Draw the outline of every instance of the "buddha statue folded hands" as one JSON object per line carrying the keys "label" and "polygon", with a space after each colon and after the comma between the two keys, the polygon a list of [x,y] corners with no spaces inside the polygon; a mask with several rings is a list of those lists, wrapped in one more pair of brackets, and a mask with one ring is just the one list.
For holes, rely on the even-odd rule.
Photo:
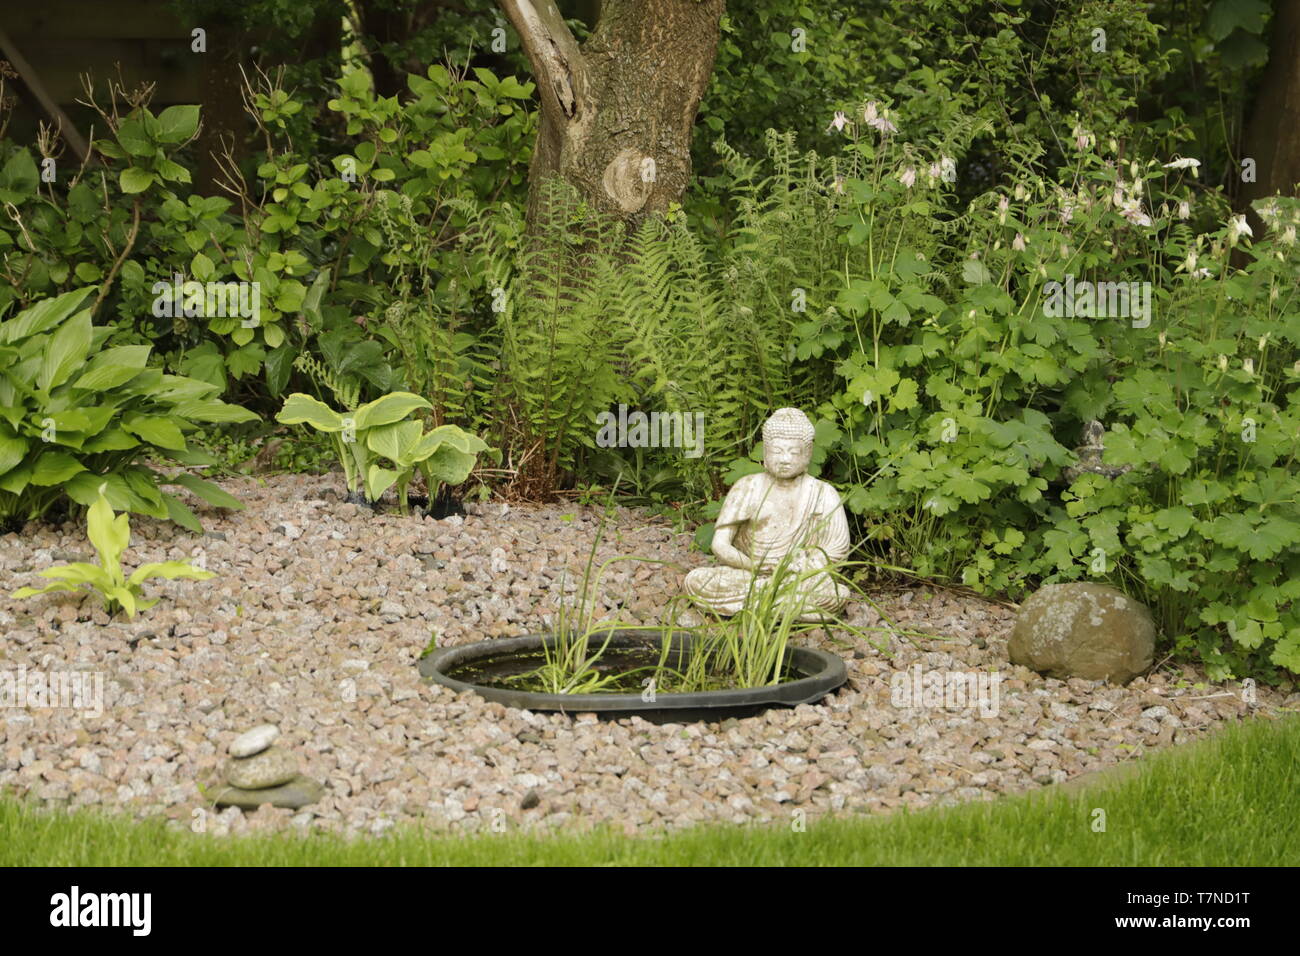
{"label": "buddha statue folded hands", "polygon": [[839,495],[831,485],[807,474],[814,437],[813,425],[798,409],[780,409],[763,427],[764,471],[741,478],[729,491],[716,521],[712,550],[723,566],[694,569],[687,574],[683,588],[696,604],[723,615],[734,615],[777,578],[777,605],[798,602],[800,621],[817,621],[843,607],[848,593],[826,568],[845,559],[851,549],[847,520]]}

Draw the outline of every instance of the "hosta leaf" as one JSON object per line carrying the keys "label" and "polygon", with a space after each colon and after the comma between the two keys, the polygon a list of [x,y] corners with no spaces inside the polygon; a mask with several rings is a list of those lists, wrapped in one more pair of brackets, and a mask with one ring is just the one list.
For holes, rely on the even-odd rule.
{"label": "hosta leaf", "polygon": [[172,449],[183,449],[187,446],[184,437],[178,426],[171,419],[158,416],[133,415],[125,418],[121,426],[127,431],[145,441],[161,448]]}
{"label": "hosta leaf", "polygon": [[257,414],[240,406],[214,399],[178,402],[171,411],[179,417],[195,421],[214,423],[234,423],[260,420]]}
{"label": "hosta leaf", "polygon": [[167,515],[170,520],[195,533],[202,533],[203,529],[199,520],[192,510],[174,495],[163,493],[162,496]]}
{"label": "hosta leaf", "polygon": [[54,327],[62,322],[77,309],[94,289],[90,287],[70,291],[54,298],[41,301],[11,319],[0,323],[0,343],[15,343]]}
{"label": "hosta leaf", "polygon": [[5,474],[22,462],[29,448],[29,440],[16,434],[6,425],[0,427],[0,475]]}
{"label": "hosta leaf", "polygon": [[372,464],[365,476],[366,490],[366,496],[371,501],[377,501],[397,480],[399,476],[398,472]]}
{"label": "hosta leaf", "polygon": [[472,471],[476,458],[474,454],[463,452],[449,444],[442,444],[426,459],[423,466],[429,478],[433,481],[454,485],[464,482]]}
{"label": "hosta leaf", "polygon": [[445,443],[450,445],[460,451],[473,454],[487,450],[487,444],[477,436],[467,432],[455,425],[443,425],[434,429],[422,440],[421,445],[426,440],[433,442],[435,446]]}
{"label": "hosta leaf", "polygon": [[44,487],[62,484],[75,475],[86,470],[82,464],[69,454],[61,452],[44,451],[35,462],[30,479],[31,484]]}
{"label": "hosta leaf", "polygon": [[212,572],[196,568],[187,562],[179,561],[162,562],[150,563],[143,565],[133,572],[127,580],[128,586],[135,587],[149,578],[159,577],[169,580],[184,578],[198,580],[210,579],[215,576]]}
{"label": "hosta leaf", "polygon": [[152,347],[144,345],[113,347],[98,354],[91,360],[86,369],[73,384],[74,388],[100,391],[114,388],[131,380],[145,365]]}
{"label": "hosta leaf", "polygon": [[108,451],[125,450],[139,446],[139,441],[120,427],[114,427],[83,443],[80,450],[86,454]]}
{"label": "hosta leaf", "polygon": [[244,506],[239,500],[215,484],[199,477],[188,473],[179,473],[169,479],[167,483],[179,485],[186,488],[210,504],[220,507],[237,510],[242,510]]}
{"label": "hosta leaf", "polygon": [[409,466],[421,459],[411,457],[423,430],[419,422],[407,421],[370,429],[366,433],[366,443],[370,450],[400,465]]}
{"label": "hosta leaf", "polygon": [[282,409],[276,416],[276,420],[284,424],[309,424],[316,429],[329,433],[335,433],[343,430],[343,417],[320,401],[303,393],[292,393],[286,400]]}
{"label": "hosta leaf", "polygon": [[125,513],[115,517],[106,496],[107,486],[99,488],[99,493],[94,503],[90,506],[87,516],[88,537],[99,555],[101,567],[116,578],[115,569],[120,569],[120,557],[130,542],[129,521]]}
{"label": "hosta leaf", "polygon": [[431,402],[419,396],[408,392],[395,392],[358,407],[355,417],[357,430],[361,430],[389,424],[402,420],[414,410],[432,408]]}
{"label": "hosta leaf", "polygon": [[36,383],[38,389],[47,392],[60,385],[68,378],[73,370],[84,363],[91,346],[92,324],[89,310],[85,310],[72,317],[53,334],[46,348]]}

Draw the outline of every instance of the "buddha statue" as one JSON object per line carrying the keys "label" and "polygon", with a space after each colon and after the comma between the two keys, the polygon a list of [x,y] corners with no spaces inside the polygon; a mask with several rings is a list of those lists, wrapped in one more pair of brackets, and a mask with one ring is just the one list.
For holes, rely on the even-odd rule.
{"label": "buddha statue", "polygon": [[763,426],[764,470],[739,479],[728,493],[715,523],[712,551],[723,566],[692,569],[685,577],[684,590],[697,605],[723,615],[735,615],[745,606],[746,600],[772,584],[773,572],[785,566],[778,585],[777,605],[798,602],[800,621],[815,622],[843,607],[848,594],[824,568],[845,559],[850,551],[848,523],[839,495],[831,485],[807,474],[813,448],[814,428],[807,416],[799,409],[785,408],[776,411]]}

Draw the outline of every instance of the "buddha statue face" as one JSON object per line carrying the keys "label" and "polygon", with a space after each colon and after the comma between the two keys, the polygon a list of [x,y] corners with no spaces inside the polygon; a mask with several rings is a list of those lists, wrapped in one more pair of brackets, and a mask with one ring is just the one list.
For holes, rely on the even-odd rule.
{"label": "buddha statue face", "polygon": [[764,467],[768,474],[778,480],[791,480],[805,473],[811,460],[815,430],[811,422],[802,411],[791,408],[783,408],[774,413],[763,426],[764,452]]}
{"label": "buddha statue face", "polygon": [[789,480],[797,477],[805,472],[810,464],[812,453],[812,443],[790,438],[775,438],[764,442],[764,468],[773,477],[780,480]]}

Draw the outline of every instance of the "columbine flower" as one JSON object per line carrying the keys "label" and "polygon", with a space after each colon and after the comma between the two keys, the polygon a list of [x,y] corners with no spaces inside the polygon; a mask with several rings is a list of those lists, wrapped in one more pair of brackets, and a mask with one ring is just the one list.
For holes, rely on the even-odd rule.
{"label": "columbine flower", "polygon": [[1076,125],[1072,131],[1076,147],[1081,151],[1095,144],[1096,140],[1095,136],[1089,132]]}
{"label": "columbine flower", "polygon": [[1190,202],[1185,200],[1179,202],[1177,209],[1177,218],[1181,220],[1187,220],[1190,216]]}
{"label": "columbine flower", "polygon": [[911,189],[915,182],[916,176],[916,172],[915,168],[909,166],[902,171],[899,176],[900,181],[906,188]]}
{"label": "columbine flower", "polygon": [[1295,245],[1297,237],[1295,225],[1288,225],[1279,238],[1280,242],[1285,245]]}
{"label": "columbine flower", "polygon": [[1024,251],[1026,247],[1026,241],[1024,237],[1021,233],[1017,233],[1012,243],[1013,250],[1018,251]]}
{"label": "columbine flower", "polygon": [[1277,218],[1279,210],[1275,200],[1271,199],[1262,205],[1258,211],[1261,218],[1267,223],[1271,223]]}
{"label": "columbine flower", "polygon": [[832,127],[838,131],[842,131],[848,123],[847,117],[843,111],[836,111],[833,119],[830,125],[827,129],[828,133]]}
{"label": "columbine flower", "polygon": [[1201,164],[1199,160],[1192,158],[1179,157],[1168,163],[1164,164],[1164,168],[1171,169],[1191,169],[1194,176],[1198,175],[1197,170]]}
{"label": "columbine flower", "polygon": [[1228,368],[1228,359],[1226,355],[1221,354],[1218,358],[1219,371],[1226,372]]}
{"label": "columbine flower", "polygon": [[1005,224],[1009,208],[1010,200],[1007,196],[1003,196],[998,199],[999,220],[999,224]]}
{"label": "columbine flower", "polygon": [[942,178],[942,169],[939,163],[933,163],[928,167],[927,174],[928,184],[933,185]]}
{"label": "columbine flower", "polygon": [[897,132],[897,128],[889,121],[887,111],[883,113],[878,110],[878,104],[874,101],[870,101],[864,109],[864,121],[867,125],[884,133]]}
{"label": "columbine flower", "polygon": [[1193,278],[1210,278],[1212,274],[1208,267],[1203,267],[1199,269],[1193,270],[1191,274]]}
{"label": "columbine flower", "polygon": [[1152,226],[1152,220],[1143,208],[1140,201],[1135,197],[1125,201],[1119,213],[1130,222],[1139,226]]}
{"label": "columbine flower", "polygon": [[1248,374],[1254,374],[1254,362],[1253,358],[1245,358],[1243,361],[1243,370]]}
{"label": "columbine flower", "polygon": [[1258,342],[1258,350],[1262,352],[1265,349],[1269,333],[1266,333],[1262,336],[1261,336]]}
{"label": "columbine flower", "polygon": [[1232,217],[1229,221],[1228,226],[1228,241],[1230,246],[1235,245],[1239,238],[1244,236],[1253,238],[1253,232],[1246,219],[1245,214]]}
{"label": "columbine flower", "polygon": [[1017,201],[1022,201],[1027,197],[1028,193],[1023,184],[1017,184],[1014,191],[1014,196]]}

